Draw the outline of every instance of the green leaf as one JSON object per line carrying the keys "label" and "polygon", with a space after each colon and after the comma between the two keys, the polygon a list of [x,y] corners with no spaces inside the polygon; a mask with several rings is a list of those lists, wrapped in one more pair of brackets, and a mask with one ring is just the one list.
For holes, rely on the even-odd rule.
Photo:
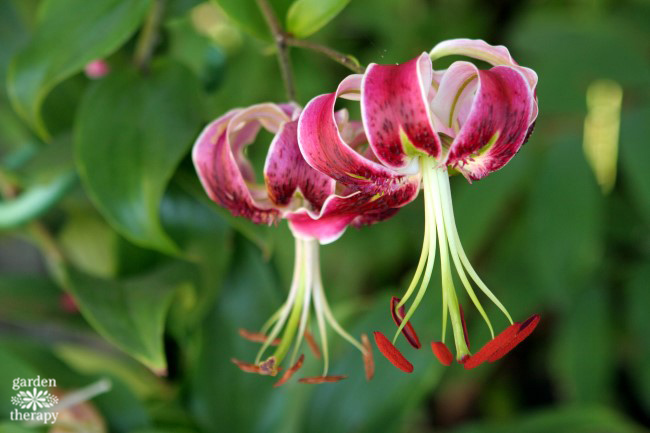
{"label": "green leaf", "polygon": [[[269,41],[271,40],[271,34],[256,1],[252,0],[212,0],[222,8],[229,18],[238,24],[242,29],[256,37]],[[291,0],[272,0],[270,3],[278,17],[284,16],[289,6]]]}
{"label": "green leaf", "polygon": [[650,188],[650,174],[647,168],[647,163],[650,159],[650,148],[647,144],[647,138],[650,134],[650,125],[647,120],[650,116],[650,105],[640,109],[623,113],[621,132],[621,171],[620,175],[626,181],[626,185],[630,190],[632,200],[642,213],[646,223],[650,224]]}
{"label": "green leaf", "polygon": [[650,308],[650,292],[647,287],[650,280],[650,268],[645,262],[628,273],[630,278],[625,287],[626,305],[625,315],[629,342],[629,347],[634,349],[629,351],[629,361],[631,381],[647,413],[650,413],[650,370],[647,365],[650,358],[650,333],[648,333],[648,312]]}
{"label": "green leaf", "polygon": [[305,38],[318,31],[334,18],[346,7],[350,0],[296,0],[290,8],[287,17],[287,29],[289,33],[299,38]]}
{"label": "green leaf", "polygon": [[32,40],[13,60],[8,73],[8,89],[15,110],[44,138],[48,138],[48,133],[40,115],[40,108],[44,99],[55,85],[82,69],[86,64],[95,59],[108,56],[123,44],[136,30],[147,10],[150,0],[47,0],[41,6],[38,25]]}
{"label": "green leaf", "polygon": [[546,433],[550,432],[557,433],[640,433],[646,430],[636,425],[615,411],[609,408],[588,406],[589,407],[574,407],[546,410],[506,423],[501,422],[492,424],[482,423],[455,429],[452,433]]}
{"label": "green leaf", "polygon": [[559,328],[563,331],[556,336],[551,354],[553,371],[558,390],[570,401],[580,403],[609,403],[614,377],[614,366],[610,313],[611,301],[608,297],[603,285],[596,284],[586,291],[578,295],[572,305],[570,314],[565,314]]}
{"label": "green leaf", "polygon": [[76,300],[85,319],[103,336],[129,354],[155,371],[162,372],[166,369],[162,338],[166,316],[172,300],[176,292],[187,287],[191,278],[192,267],[184,263],[178,262],[159,269],[149,274],[124,281],[98,279],[71,268],[68,268],[69,288]]}
{"label": "green leaf", "polygon": [[154,65],[149,75],[143,76],[134,71],[117,71],[99,82],[86,94],[79,111],[75,139],[77,164],[84,186],[101,213],[116,230],[134,243],[166,252],[173,252],[177,248],[163,229],[159,217],[160,204],[167,183],[182,157],[186,154],[199,125],[200,96],[197,78],[183,66],[168,61]]}
{"label": "green leaf", "polygon": [[60,200],[71,188],[75,184],[77,177],[74,172],[65,172],[52,180],[46,184],[34,186],[29,189],[16,198],[9,201],[0,202],[0,229],[7,229],[16,227],[26,223],[38,217],[48,210]]}

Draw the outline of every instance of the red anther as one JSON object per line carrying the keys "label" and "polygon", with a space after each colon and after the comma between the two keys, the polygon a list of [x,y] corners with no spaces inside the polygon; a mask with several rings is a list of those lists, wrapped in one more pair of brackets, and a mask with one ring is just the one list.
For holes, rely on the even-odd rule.
{"label": "red anther", "polygon": [[307,377],[299,379],[299,383],[312,384],[329,383],[333,382],[337,382],[341,380],[348,378],[346,375],[333,375],[331,376],[323,376]]}
{"label": "red anther", "polygon": [[304,360],[304,355],[301,355],[298,359],[296,363],[284,373],[280,380],[277,381],[274,385],[274,387],[278,387],[282,385],[290,379],[296,371],[297,371],[302,367]]}
{"label": "red anther", "polygon": [[[421,344],[417,335],[409,320],[402,329],[402,333],[412,347],[419,349],[421,348]],[[391,314],[393,319],[395,323],[399,328],[405,315],[405,311],[403,306],[398,309],[396,308],[400,300],[400,299],[396,297],[391,297]]]}
{"label": "red anther", "polygon": [[[252,332],[242,328],[238,330],[240,336],[250,341],[260,343],[265,343],[268,337],[262,333],[258,332]],[[275,338],[271,343],[271,345],[275,346],[280,344],[281,340],[280,338]]]}
{"label": "red anther", "polygon": [[381,332],[375,331],[374,336],[376,344],[380,352],[397,368],[407,373],[411,373],[413,370],[413,366],[401,353]]}
{"label": "red anther", "polygon": [[447,346],[442,342],[431,342],[431,346],[433,353],[442,365],[449,366],[453,363],[453,356]]}
{"label": "red anther", "polygon": [[320,359],[321,357],[321,353],[319,348],[312,334],[307,330],[306,329],[304,335],[310,349],[316,358]]}
{"label": "red anther", "polygon": [[258,365],[241,361],[237,359],[233,358],[231,358],[231,362],[232,362],[239,368],[243,371],[249,373],[254,373],[261,374],[260,372],[260,368]]}
{"label": "red anther", "polygon": [[463,306],[459,304],[459,306],[460,316],[463,327],[464,338],[468,349],[470,348],[470,344],[468,334],[466,322],[464,316],[464,312],[462,307]]}
{"label": "red anther", "polygon": [[367,334],[362,334],[361,339],[364,350],[363,356],[364,368],[367,380],[370,381],[374,376],[375,367],[374,362],[372,347],[368,338]]}
{"label": "red anther", "polygon": [[471,356],[464,364],[465,369],[471,369],[476,367],[485,362],[494,362],[506,355],[533,332],[540,320],[540,316],[536,314],[522,323],[516,322],[508,327],[501,333],[492,340],[487,343],[475,354]]}
{"label": "red anther", "polygon": [[521,326],[513,339],[504,344],[488,358],[488,362],[494,362],[500,359],[512,350],[532,333],[535,329],[540,321],[540,315],[535,314],[519,325]]}

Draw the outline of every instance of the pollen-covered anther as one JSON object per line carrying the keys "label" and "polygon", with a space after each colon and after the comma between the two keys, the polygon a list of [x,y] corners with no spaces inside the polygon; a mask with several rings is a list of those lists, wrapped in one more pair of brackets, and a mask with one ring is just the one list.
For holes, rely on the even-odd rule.
{"label": "pollen-covered anther", "polygon": [[312,384],[328,383],[337,382],[345,379],[348,377],[345,375],[331,375],[329,376],[321,376],[307,377],[299,379],[299,383]]}
{"label": "pollen-covered anther", "polygon": [[363,356],[364,368],[367,380],[370,381],[374,376],[375,367],[374,362],[372,347],[369,340],[367,334],[362,334],[361,339],[364,351],[363,352]]}
{"label": "pollen-covered anther", "polygon": [[500,359],[508,353],[532,333],[537,326],[540,320],[540,316],[535,314],[522,323],[516,322],[511,325],[493,339],[487,343],[475,354],[469,357],[463,364],[465,369],[472,369],[480,365],[485,362],[494,362]]}
{"label": "pollen-covered anther", "polygon": [[260,363],[259,366],[259,374],[265,375],[276,376],[280,368],[276,366],[276,360],[274,356],[270,356],[267,360]]}
{"label": "pollen-covered anther", "polygon": [[453,355],[447,346],[442,342],[432,342],[431,345],[432,351],[435,356],[442,365],[446,366],[450,366],[452,363],[454,358]]}
{"label": "pollen-covered anther", "polygon": [[[398,310],[397,306],[400,300],[399,298],[393,296],[390,303],[391,309],[391,314],[393,319],[395,323],[399,328],[405,315],[404,306],[401,306]],[[419,349],[421,348],[421,344],[417,335],[413,327],[410,322],[407,322],[405,326],[402,329],[402,333],[412,347]]]}
{"label": "pollen-covered anther", "polygon": [[286,382],[291,379],[291,378],[295,373],[297,371],[302,367],[304,360],[304,355],[301,355],[293,366],[288,369],[283,375],[274,385],[274,387],[278,387],[282,385]]}
{"label": "pollen-covered anther", "polygon": [[305,330],[304,335],[305,339],[307,342],[310,349],[316,358],[320,359],[321,357],[321,353],[317,343],[316,342],[314,338],[312,333],[307,330]]}
{"label": "pollen-covered anther", "polygon": [[381,332],[375,331],[374,333],[375,342],[379,350],[386,359],[399,369],[407,373],[413,372],[413,366],[389,340]]}
{"label": "pollen-covered anther", "polygon": [[[260,332],[254,332],[241,328],[238,331],[240,336],[245,339],[253,342],[260,343],[265,343],[268,337],[264,334]],[[280,338],[276,338],[270,343],[272,346],[276,346],[280,344],[281,340]]]}

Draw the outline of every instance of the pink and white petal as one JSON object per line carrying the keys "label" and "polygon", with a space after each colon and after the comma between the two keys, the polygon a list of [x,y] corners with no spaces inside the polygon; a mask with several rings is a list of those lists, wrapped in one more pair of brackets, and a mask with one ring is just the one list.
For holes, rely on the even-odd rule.
{"label": "pink and white petal", "polygon": [[264,177],[269,197],[277,206],[286,206],[290,204],[295,193],[298,189],[314,209],[320,209],[328,196],[334,193],[335,181],[329,177],[308,165],[301,154],[297,139],[298,120],[283,124],[274,138],[268,151],[264,171]]}
{"label": "pink and white petal", "polygon": [[468,94],[470,97],[476,89],[478,81],[478,70],[475,65],[468,62],[458,61],[453,63],[443,76],[437,93],[432,103],[432,109],[436,116],[444,123],[446,127],[452,130],[458,130],[460,124],[458,116],[461,99],[466,102]]}
{"label": "pink and white petal", "polygon": [[239,132],[240,129],[250,122],[257,121],[266,129],[272,133],[277,133],[280,127],[283,123],[291,120],[290,116],[278,105],[271,103],[264,103],[251,106],[241,110],[232,118],[228,126],[228,134],[233,141],[233,135]]}
{"label": "pink and white petal", "polygon": [[395,214],[399,208],[414,200],[419,191],[419,177],[414,176],[401,188],[390,194],[380,194],[372,195],[355,192],[346,196],[332,195],[327,199],[320,212],[314,212],[307,209],[302,209],[285,215],[295,236],[308,239],[318,239],[322,245],[330,243],[339,238],[350,223],[356,227],[375,223],[389,218]]}
{"label": "pink and white petal", "polygon": [[302,155],[310,166],[334,179],[342,184],[367,193],[372,194],[387,190],[392,190],[400,187],[406,181],[403,176],[394,171],[367,159],[358,153],[345,142],[339,131],[334,110],[335,103],[338,93],[344,92],[346,88],[340,84],[337,93],[319,95],[311,100],[304,109],[299,119],[298,132],[298,141]]}
{"label": "pink and white petal", "polygon": [[337,91],[338,97],[341,97],[343,99],[359,101],[361,100],[361,88],[364,75],[362,74],[352,74],[343,79],[339,85]]}
{"label": "pink and white petal", "polygon": [[394,169],[401,169],[408,166],[413,156],[422,153],[437,158],[441,153],[441,145],[429,112],[429,94],[432,90],[432,70],[431,61],[425,52],[421,56],[399,65],[385,65],[371,64],[364,75],[361,93],[361,107],[362,117],[370,145],[381,162]]}
{"label": "pink and white petal", "polygon": [[470,180],[477,180],[502,167],[517,153],[524,141],[530,126],[530,120],[534,102],[534,96],[524,76],[516,67],[498,66],[486,71],[479,71],[479,84],[468,116],[450,147],[447,164],[457,169]]}
{"label": "pink and white petal", "polygon": [[267,224],[274,222],[279,218],[280,213],[264,200],[255,200],[246,182],[241,170],[233,153],[229,137],[228,130],[233,118],[241,115],[243,109],[237,109],[229,112],[206,126],[194,144],[192,158],[200,180],[209,197],[217,203],[230,210],[233,215],[246,217],[256,223]]}
{"label": "pink and white petal", "polygon": [[526,78],[531,88],[535,90],[538,80],[537,74],[532,69],[520,66],[511,56],[508,49],[502,45],[495,46],[489,44],[483,40],[477,39],[453,39],[440,42],[430,51],[429,55],[432,61],[446,56],[453,55],[470,57],[484,61],[494,66],[504,65],[518,67]]}

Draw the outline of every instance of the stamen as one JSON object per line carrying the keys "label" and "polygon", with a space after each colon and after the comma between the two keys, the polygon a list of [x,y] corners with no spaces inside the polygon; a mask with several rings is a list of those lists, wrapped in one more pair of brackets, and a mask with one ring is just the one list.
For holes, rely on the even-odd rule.
{"label": "stamen", "polygon": [[[412,347],[419,349],[421,348],[421,344],[417,335],[411,323],[407,322],[403,328],[402,326],[402,333]],[[391,299],[391,314],[394,321],[397,326],[400,327],[404,316],[404,306],[398,307],[399,298],[393,296]]]}
{"label": "stamen", "polygon": [[367,334],[362,334],[361,339],[364,348],[363,355],[364,368],[366,376],[367,381],[370,381],[374,376],[375,367],[374,362],[372,347],[368,338]]}
{"label": "stamen", "polygon": [[305,329],[304,337],[307,342],[310,349],[316,358],[320,359],[321,357],[321,353],[317,344],[313,336],[310,331],[306,330]]}
{"label": "stamen", "polygon": [[[424,190],[425,218],[425,236],[429,237],[428,246],[428,254],[425,273],[423,277],[417,294],[413,302],[409,308],[393,338],[393,342],[395,342],[399,334],[410,320],[412,316],[422,300],[426,292],[432,275],[436,252],[436,230],[429,229],[430,226],[436,224],[436,218],[433,211],[431,197],[427,192],[428,175],[425,169],[428,165],[426,162],[429,158],[425,158],[422,163]],[[403,299],[398,306],[405,301]]]}
{"label": "stamen", "polygon": [[413,370],[413,366],[401,353],[381,332],[375,331],[374,333],[375,342],[380,352],[397,368],[407,373],[411,373]]}
{"label": "stamen", "polygon": [[487,343],[475,354],[469,357],[464,363],[464,369],[472,369],[480,365],[485,362],[494,362],[506,355],[533,332],[540,320],[540,316],[536,314],[522,323],[516,322],[508,327],[501,333]]}
{"label": "stamen", "polygon": [[265,375],[276,376],[280,368],[277,364],[275,356],[271,356],[266,360],[258,365],[259,367],[259,374]]}
{"label": "stamen", "polygon": [[519,329],[515,337],[501,346],[501,347],[488,358],[488,362],[494,362],[500,359],[511,351],[534,331],[540,320],[540,316],[537,313],[519,325]]}
{"label": "stamen", "polygon": [[325,376],[307,377],[299,379],[299,383],[312,384],[329,383],[333,382],[337,382],[341,380],[348,378],[346,375],[333,375],[331,376]]}
{"label": "stamen", "polygon": [[440,363],[446,366],[450,366],[453,361],[453,355],[447,346],[442,342],[432,342],[431,347],[434,354]]}
{"label": "stamen", "polygon": [[231,358],[231,362],[233,363],[239,368],[243,371],[249,373],[254,373],[261,374],[260,372],[260,368],[258,365],[241,361],[235,358]]}
{"label": "stamen", "polygon": [[463,326],[463,331],[466,344],[468,348],[469,350],[470,348],[470,344],[468,335],[467,326],[464,316],[464,312],[463,310],[462,305],[459,304],[459,308],[461,321]]}
{"label": "stamen", "polygon": [[304,355],[301,355],[295,364],[285,372],[281,379],[277,381],[274,385],[274,387],[278,387],[282,385],[288,381],[294,374],[297,371],[302,367],[304,360]]}
{"label": "stamen", "polygon": [[[240,336],[247,340],[258,343],[263,343],[267,341],[267,336],[261,332],[255,332],[249,331],[241,327],[238,331]],[[270,344],[276,347],[280,343],[281,339],[277,338],[272,340]]]}

